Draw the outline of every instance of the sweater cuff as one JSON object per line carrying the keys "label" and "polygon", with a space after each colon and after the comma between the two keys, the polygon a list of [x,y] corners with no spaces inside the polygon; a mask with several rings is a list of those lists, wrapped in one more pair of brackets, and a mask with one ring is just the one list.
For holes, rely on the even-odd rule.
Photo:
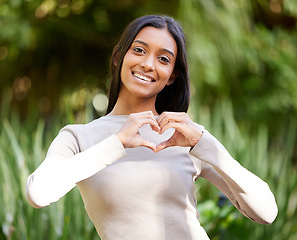
{"label": "sweater cuff", "polygon": [[[196,145],[191,149],[190,154],[201,160],[206,162],[212,165],[217,167],[222,168],[223,165],[225,165],[227,160],[234,162],[234,160],[232,157],[222,144],[213,136],[207,131],[205,129],[202,136]],[[222,165],[223,162],[224,164]]]}

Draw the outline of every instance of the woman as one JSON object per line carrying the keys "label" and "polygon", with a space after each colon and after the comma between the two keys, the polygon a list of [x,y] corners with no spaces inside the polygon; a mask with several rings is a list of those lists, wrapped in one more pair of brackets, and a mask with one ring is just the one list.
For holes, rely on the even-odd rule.
{"label": "woman", "polygon": [[199,124],[193,122],[186,113],[189,103],[189,81],[184,34],[179,24],[171,18],[158,16],[145,16],[135,20],[127,27],[113,53],[111,60],[111,71],[112,77],[109,98],[109,104],[106,115],[85,125],[69,125],[62,129],[51,145],[44,161],[33,174],[27,178],[27,198],[31,205],[38,208],[47,206],[56,201],[77,185],[82,196],[88,215],[94,224],[99,235],[103,240],[132,239],[178,239],[205,240],[209,238],[198,222],[199,214],[196,208],[195,181],[200,177],[204,177],[220,189],[243,215],[258,223],[267,224],[273,222],[277,214],[277,208],[274,197],[266,183],[244,168],[235,160],[230,155],[220,142]]}

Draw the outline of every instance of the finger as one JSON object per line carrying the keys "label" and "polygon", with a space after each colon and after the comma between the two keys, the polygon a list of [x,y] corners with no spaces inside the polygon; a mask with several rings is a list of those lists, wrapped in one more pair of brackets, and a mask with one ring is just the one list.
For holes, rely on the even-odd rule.
{"label": "finger", "polygon": [[156,146],[156,152],[155,150],[156,153],[159,152],[164,149],[168,147],[165,143],[161,143]]}
{"label": "finger", "polygon": [[[197,143],[200,139],[203,133],[203,132],[194,125],[189,125],[188,123],[180,122],[178,123],[170,122],[164,126],[161,130],[161,132],[163,132],[170,128],[174,128],[177,132],[183,135],[184,139],[186,139],[187,144],[190,144],[190,146],[193,146],[197,144]],[[184,143],[180,146],[185,146]],[[181,143],[180,141],[178,144],[180,145]],[[177,144],[178,143],[176,142],[173,144]]]}
{"label": "finger", "polygon": [[156,126],[157,125],[152,125],[150,124],[152,130],[156,132],[159,132],[160,131],[160,127],[158,125]]}
{"label": "finger", "polygon": [[169,119],[169,114],[171,113],[167,112],[164,112],[156,119],[160,127],[166,123]]}
{"label": "finger", "polygon": [[186,113],[174,112],[164,112],[158,117],[157,121],[160,127],[161,128],[165,126],[168,122],[183,122],[187,120],[188,116]]}
{"label": "finger", "polygon": [[143,120],[145,121],[143,125],[146,124],[150,124],[150,125],[152,129],[153,130],[157,132],[161,131],[160,130],[160,128],[158,124],[155,119],[154,119],[148,118],[150,119]]}
{"label": "finger", "polygon": [[[142,126],[146,124],[150,124],[150,125],[153,130],[158,132],[160,129],[160,128],[156,120],[150,116],[143,116],[139,117],[139,116],[137,117],[133,116],[131,120],[135,128],[136,127],[138,129],[142,127]],[[133,122],[134,120],[134,124]]]}
{"label": "finger", "polygon": [[156,120],[154,115],[152,111],[147,111],[143,112],[135,113],[131,114],[131,115],[136,118],[150,118],[154,120]]}
{"label": "finger", "polygon": [[157,120],[159,123],[163,120],[168,118],[170,119],[174,119],[178,121],[178,119],[180,119],[185,116],[187,116],[187,114],[183,112],[163,112],[157,119]]}
{"label": "finger", "polygon": [[144,118],[140,119],[139,118],[135,118],[135,116],[131,116],[129,120],[125,123],[117,134],[116,134],[124,146],[129,146],[130,144],[131,138],[134,138],[140,132],[138,132],[141,127],[145,124],[150,124],[150,126],[158,132],[160,128],[159,127],[155,120],[155,119],[148,118]]}
{"label": "finger", "polygon": [[150,124],[150,125],[152,129],[153,130],[158,132],[160,129],[159,125],[155,117],[152,112],[153,111],[145,111],[147,112],[143,112],[135,114],[135,115],[139,115],[136,117],[143,119],[147,119],[148,121],[149,122],[144,122],[140,127],[147,123]]}
{"label": "finger", "polygon": [[153,143],[147,140],[143,139],[142,144],[139,146],[141,146],[149,148],[155,152],[156,152],[156,145]]}
{"label": "finger", "polygon": [[172,139],[172,136],[171,138],[163,142],[162,142],[156,146],[156,152],[158,152],[164,149],[169,147],[174,146]]}
{"label": "finger", "polygon": [[175,122],[171,120],[169,121],[162,127],[160,129],[159,133],[162,134],[167,130],[170,128],[173,128],[179,131],[179,132],[183,132],[183,126],[184,124],[180,122]]}

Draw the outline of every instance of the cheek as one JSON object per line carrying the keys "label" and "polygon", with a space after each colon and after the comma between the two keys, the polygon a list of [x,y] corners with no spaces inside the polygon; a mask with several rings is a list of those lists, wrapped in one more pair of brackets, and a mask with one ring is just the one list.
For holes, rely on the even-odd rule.
{"label": "cheek", "polygon": [[165,69],[161,72],[162,78],[164,81],[168,81],[170,78],[173,72],[173,69],[171,68],[167,69]]}
{"label": "cheek", "polygon": [[120,73],[121,78],[126,75],[127,75],[128,67],[127,66],[127,62],[128,64],[126,57],[125,57],[123,61]]}
{"label": "cheek", "polygon": [[133,54],[132,54],[128,51],[125,55],[123,61],[123,65],[129,65],[133,64],[133,61],[135,61]]}
{"label": "cheek", "polygon": [[134,62],[132,57],[131,59],[131,56],[127,53],[124,58],[123,61],[121,69],[121,75],[123,74],[127,74],[129,70],[130,72],[131,70],[131,66],[132,68],[135,64],[135,60]]}

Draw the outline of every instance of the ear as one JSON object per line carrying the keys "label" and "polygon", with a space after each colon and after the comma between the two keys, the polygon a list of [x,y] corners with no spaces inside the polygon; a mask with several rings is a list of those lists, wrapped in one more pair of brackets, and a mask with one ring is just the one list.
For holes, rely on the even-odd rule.
{"label": "ear", "polygon": [[117,44],[113,50],[112,55],[112,61],[115,67],[116,66],[118,65],[119,50],[118,52],[119,48]]}
{"label": "ear", "polygon": [[166,85],[168,86],[172,84],[176,79],[178,76],[178,71],[176,70],[174,70],[171,75]]}

